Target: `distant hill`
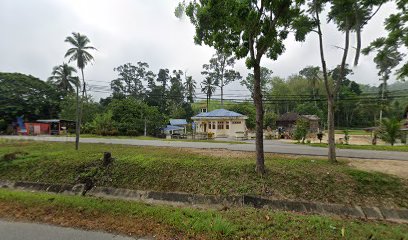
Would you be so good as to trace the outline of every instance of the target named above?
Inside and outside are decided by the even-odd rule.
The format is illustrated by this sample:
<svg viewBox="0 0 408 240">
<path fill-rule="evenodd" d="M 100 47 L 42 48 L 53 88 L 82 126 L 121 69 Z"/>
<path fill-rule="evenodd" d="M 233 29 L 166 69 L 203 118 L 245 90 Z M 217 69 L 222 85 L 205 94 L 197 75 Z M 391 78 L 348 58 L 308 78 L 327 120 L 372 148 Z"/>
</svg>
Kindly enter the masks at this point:
<svg viewBox="0 0 408 240">
<path fill-rule="evenodd" d="M 395 91 L 408 90 L 408 81 L 406 82 L 398 81 L 394 83 L 389 85 L 388 87 L 388 91 Z M 360 84 L 360 89 L 361 89 L 363 93 L 370 93 L 377 92 L 379 91 L 378 86 L 374 86 L 368 85 Z"/>
</svg>

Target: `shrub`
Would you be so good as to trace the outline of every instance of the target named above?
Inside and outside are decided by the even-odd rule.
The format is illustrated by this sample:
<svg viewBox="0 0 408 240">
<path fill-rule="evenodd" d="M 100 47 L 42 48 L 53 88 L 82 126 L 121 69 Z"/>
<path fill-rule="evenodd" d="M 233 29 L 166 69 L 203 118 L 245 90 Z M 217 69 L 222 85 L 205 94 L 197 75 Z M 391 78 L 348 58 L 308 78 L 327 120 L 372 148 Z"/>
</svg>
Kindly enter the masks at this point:
<svg viewBox="0 0 408 240">
<path fill-rule="evenodd" d="M 305 140 L 308 133 L 309 127 L 309 123 L 307 120 L 300 118 L 299 118 L 296 123 L 296 126 L 293 135 L 296 141 L 297 140 L 298 142 L 302 141 L 302 143 L 305 143 Z"/>
<path fill-rule="evenodd" d="M 126 133 L 127 136 L 137 136 L 141 135 L 139 131 L 137 130 L 127 130 Z"/>
<path fill-rule="evenodd" d="M 345 144 L 348 145 L 349 144 L 349 140 L 350 138 L 348 129 L 346 129 L 343 131 L 344 135 Z"/>
<path fill-rule="evenodd" d="M 320 144 L 322 140 L 324 135 L 323 132 L 319 132 L 318 134 L 317 132 L 317 138 L 318 138 L 320 142 Z"/>
<path fill-rule="evenodd" d="M 380 137 L 385 141 L 389 143 L 393 146 L 400 135 L 400 129 L 401 125 L 399 121 L 396 119 L 388 119 L 386 118 L 382 120 L 380 132 Z"/>
</svg>

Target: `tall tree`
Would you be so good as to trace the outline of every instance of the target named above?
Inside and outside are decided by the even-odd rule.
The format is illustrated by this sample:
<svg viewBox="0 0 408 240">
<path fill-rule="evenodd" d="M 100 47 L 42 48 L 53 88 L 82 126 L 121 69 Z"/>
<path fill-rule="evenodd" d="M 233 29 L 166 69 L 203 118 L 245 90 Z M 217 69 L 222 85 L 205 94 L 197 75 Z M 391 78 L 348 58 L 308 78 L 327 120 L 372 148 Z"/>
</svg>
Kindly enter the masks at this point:
<svg viewBox="0 0 408 240">
<path fill-rule="evenodd" d="M 185 90 L 183 85 L 181 75 L 182 77 L 183 73 L 181 70 L 173 70 L 173 75 L 170 79 L 171 86 L 170 87 L 169 91 L 170 101 L 173 106 L 180 106 L 183 104 L 184 100 L 184 90 Z"/>
<path fill-rule="evenodd" d="M 74 93 L 74 87 L 76 87 L 79 83 L 78 81 L 77 83 L 77 78 L 72 75 L 78 71 L 73 67 L 65 63 L 62 64 L 54 67 L 52 71 L 51 75 L 53 75 L 48 78 L 48 81 L 56 86 L 63 93 L 63 97 L 70 93 Z"/>
<path fill-rule="evenodd" d="M 314 102 L 315 106 L 317 106 L 317 102 L 318 88 L 319 83 L 321 79 L 319 75 L 320 75 L 320 67 L 308 66 L 299 71 L 299 74 L 304 77 L 309 81 L 311 89 L 312 89 L 312 95 Z"/>
<path fill-rule="evenodd" d="M 196 97 L 195 91 L 197 82 L 191 77 L 193 76 L 186 76 L 185 79 L 184 87 L 186 91 L 187 95 L 187 100 L 189 103 L 193 103 L 194 101 L 195 95 Z"/>
<path fill-rule="evenodd" d="M 272 75 L 273 71 L 265 67 L 261 67 L 261 74 L 260 72 L 261 78 L 261 90 L 264 96 L 268 89 L 268 84 L 270 84 L 272 79 Z M 241 85 L 246 87 L 250 92 L 251 94 L 252 99 L 254 95 L 254 85 L 255 81 L 254 76 L 252 73 L 248 73 L 247 77 L 240 82 Z"/>
<path fill-rule="evenodd" d="M 381 49 L 377 49 L 377 53 L 375 57 L 374 56 L 374 61 L 378 70 L 378 77 L 379 75 L 382 82 L 381 87 L 381 106 L 379 119 L 380 123 L 382 123 L 384 103 L 385 101 L 385 95 L 387 91 L 387 83 L 390 77 L 392 70 L 399 64 L 402 59 L 402 54 L 393 46 L 387 46 Z"/>
<path fill-rule="evenodd" d="M 135 98 L 140 100 L 144 99 L 145 94 L 145 90 L 143 82 L 149 83 L 155 76 L 153 72 L 148 70 L 149 66 L 146 62 L 138 62 L 136 66 L 130 63 L 126 63 L 113 69 L 118 72 L 119 77 L 111 82 L 111 88 L 115 94 L 121 94 L 127 96 L 131 96 Z"/>
<path fill-rule="evenodd" d="M 215 91 L 216 89 L 216 85 L 213 78 L 207 76 L 203 82 L 201 84 L 201 91 L 206 94 L 206 103 L 207 111 L 209 111 L 209 104 L 211 97 Z"/>
<path fill-rule="evenodd" d="M 230 53 L 226 53 L 222 51 L 217 51 L 210 60 L 208 64 L 204 64 L 203 67 L 204 71 L 201 72 L 204 76 L 213 78 L 213 82 L 220 88 L 221 92 L 221 106 L 223 106 L 224 92 L 224 87 L 230 83 L 236 80 L 240 80 L 242 78 L 239 73 L 233 69 L 235 62 L 235 57 L 232 57 Z"/>
<path fill-rule="evenodd" d="M 156 81 L 162 84 L 161 85 L 159 89 L 159 95 L 155 95 L 156 99 L 159 99 L 160 104 L 159 107 L 162 113 L 168 113 L 168 104 L 167 100 L 168 92 L 168 84 L 171 77 L 170 78 L 169 70 L 167 69 L 160 69 L 157 75 L 157 77 Z"/>
<path fill-rule="evenodd" d="M 256 171 L 261 174 L 265 173 L 263 141 L 263 117 L 264 113 L 263 104 L 263 98 L 261 88 L 261 68 L 260 64 L 262 59 L 265 55 L 275 61 L 283 52 L 285 48 L 283 42 L 287 37 L 290 32 L 295 32 L 295 40 L 303 41 L 307 32 L 309 32 L 310 26 L 308 19 L 302 13 L 301 6 L 304 1 L 298 1 L 284 0 L 280 1 L 264 0 L 246 0 L 242 1 L 230 0 L 209 1 L 207 0 L 197 0 L 189 3 L 186 9 L 186 12 L 196 29 L 195 40 L 196 44 L 205 44 L 214 47 L 217 51 L 232 52 L 238 58 L 247 58 L 246 63 L 248 68 L 253 69 L 254 79 L 254 101 L 256 108 L 256 150 L 257 156 L 256 167 Z"/>
<path fill-rule="evenodd" d="M 65 57 L 69 57 L 69 62 L 76 61 L 77 67 L 81 70 L 82 80 L 82 91 L 81 106 L 78 107 L 81 108 L 76 110 L 79 112 L 79 116 L 77 117 L 78 121 L 76 123 L 76 140 L 75 149 L 78 150 L 79 146 L 80 128 L 81 124 L 82 112 L 82 102 L 85 96 L 86 90 L 86 85 L 84 75 L 84 69 L 86 65 L 94 60 L 93 56 L 87 51 L 92 50 L 97 50 L 93 46 L 89 46 L 90 42 L 88 37 L 79 33 L 72 32 L 72 36 L 69 36 L 64 40 L 73 46 L 66 51 Z"/>
<path fill-rule="evenodd" d="M 59 91 L 52 85 L 33 76 L 19 73 L 6 73 L 0 72 L 0 119 L 3 119 L 7 124 L 11 124 L 19 116 L 24 115 L 25 119 L 30 121 L 42 118 L 54 118 L 58 116 L 60 101 L 61 100 Z"/>
<path fill-rule="evenodd" d="M 350 33 L 352 29 L 353 13 L 353 1 L 341 0 L 330 1 L 324 0 L 312 0 L 309 4 L 309 12 L 316 25 L 316 29 L 313 31 L 317 32 L 319 40 L 320 57 L 322 66 L 323 76 L 325 88 L 327 95 L 328 114 L 327 118 L 328 124 L 328 143 L 329 147 L 328 156 L 329 161 L 333 163 L 337 162 L 335 144 L 335 100 L 346 74 L 347 66 L 346 60 L 348 55 L 350 40 Z M 328 18 L 328 22 L 333 21 L 340 32 L 344 33 L 344 47 L 341 48 L 343 51 L 340 65 L 338 67 L 338 74 L 332 74 L 333 80 L 333 84 L 330 83 L 329 78 L 324 51 L 323 34 L 321 27 L 320 14 L 323 10 L 326 2 L 331 2 Z"/>
</svg>

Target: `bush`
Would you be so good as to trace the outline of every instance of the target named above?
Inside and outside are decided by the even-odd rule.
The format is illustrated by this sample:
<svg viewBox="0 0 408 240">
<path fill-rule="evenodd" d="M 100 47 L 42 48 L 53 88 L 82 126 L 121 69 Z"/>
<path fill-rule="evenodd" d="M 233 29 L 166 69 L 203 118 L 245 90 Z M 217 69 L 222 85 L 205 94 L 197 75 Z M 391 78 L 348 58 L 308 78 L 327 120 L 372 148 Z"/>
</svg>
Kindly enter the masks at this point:
<svg viewBox="0 0 408 240">
<path fill-rule="evenodd" d="M 318 138 L 320 142 L 320 144 L 322 140 L 324 135 L 323 132 L 319 132 L 318 134 L 317 132 L 317 138 Z"/>
<path fill-rule="evenodd" d="M 305 141 L 305 140 L 307 136 L 309 129 L 309 123 L 307 120 L 300 118 L 299 118 L 296 123 L 296 126 L 294 131 L 293 136 L 299 143 L 301 140 L 304 145 Z"/>
<path fill-rule="evenodd" d="M 137 130 L 127 130 L 126 133 L 127 136 L 138 136 L 142 134 Z"/>
<path fill-rule="evenodd" d="M 350 138 L 348 129 L 346 129 L 343 131 L 344 135 L 345 144 L 348 145 L 349 144 L 349 140 Z"/>
<path fill-rule="evenodd" d="M 380 136 L 384 141 L 389 143 L 393 146 L 395 143 L 398 137 L 401 135 L 400 130 L 401 125 L 399 121 L 396 119 L 388 119 L 386 118 L 382 120 L 380 132 Z"/>
</svg>

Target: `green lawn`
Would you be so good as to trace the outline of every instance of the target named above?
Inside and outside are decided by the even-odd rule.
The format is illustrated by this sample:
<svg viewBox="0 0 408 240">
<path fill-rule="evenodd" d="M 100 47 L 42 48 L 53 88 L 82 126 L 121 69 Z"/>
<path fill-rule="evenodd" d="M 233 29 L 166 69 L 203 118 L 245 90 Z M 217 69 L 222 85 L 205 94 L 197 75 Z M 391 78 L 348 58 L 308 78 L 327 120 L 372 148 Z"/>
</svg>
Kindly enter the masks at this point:
<svg viewBox="0 0 408 240">
<path fill-rule="evenodd" d="M 0 210 L 8 210 L 0 212 L 0 217 L 18 217 L 18 219 L 26 219 L 70 226 L 83 227 L 88 229 L 107 230 L 124 234 L 136 233 L 142 236 L 150 236 L 155 235 L 157 239 L 293 239 L 404 239 L 408 239 L 408 224 L 397 224 L 378 221 L 365 221 L 354 219 L 346 219 L 322 216 L 297 214 L 264 210 L 258 210 L 249 208 L 231 209 L 225 211 L 209 210 L 202 210 L 187 208 L 179 208 L 168 206 L 151 205 L 142 203 L 117 200 L 107 200 L 89 197 L 69 196 L 41 193 L 22 192 L 0 189 Z"/>
<path fill-rule="evenodd" d="M 167 139 L 159 138 L 148 136 L 104 136 L 93 134 L 81 134 L 82 139 L 83 138 L 97 138 L 118 139 L 125 139 L 146 140 L 151 140 L 170 141 L 174 141 L 195 142 L 201 142 L 216 143 L 220 143 L 241 144 L 247 144 L 244 142 L 237 141 L 219 140 L 210 140 L 212 139 L 207 140 L 203 140 L 185 139 Z M 74 134 L 70 134 L 68 135 L 57 135 L 60 137 L 67 137 L 65 136 L 71 137 L 75 137 L 75 135 Z"/>
<path fill-rule="evenodd" d="M 336 144 L 336 148 L 343 149 L 355 149 L 370 150 L 389 151 L 395 151 L 408 152 L 408 145 L 398 145 L 394 146 L 388 145 L 361 145 L 347 144 L 349 145 L 343 144 Z M 328 144 L 324 143 L 311 143 L 307 145 L 318 147 L 327 147 Z"/>
<path fill-rule="evenodd" d="M 371 135 L 371 133 L 364 130 L 359 129 L 355 129 L 353 130 L 348 130 L 349 135 Z M 335 134 L 344 134 L 344 130 L 335 130 Z"/>
<path fill-rule="evenodd" d="M 80 151 L 74 151 L 74 143 L 66 143 L 10 141 L 1 141 L 0 146 L 0 179 L 74 184 L 79 176 L 85 175 L 95 170 L 92 166 L 99 162 L 103 152 L 110 151 L 115 159 L 114 163 L 107 171 L 102 174 L 96 185 L 134 189 L 164 191 L 175 191 L 204 194 L 225 195 L 238 195 L 242 194 L 257 195 L 266 197 L 316 201 L 334 203 L 369 205 L 381 205 L 394 207 L 408 207 L 408 181 L 389 175 L 376 172 L 366 172 L 352 168 L 344 163 L 333 165 L 324 160 L 315 159 L 311 157 L 297 158 L 291 158 L 266 154 L 265 164 L 268 170 L 266 176 L 260 177 L 255 173 L 255 159 L 251 153 L 237 152 L 222 152 L 218 155 L 213 155 L 214 150 L 198 150 L 119 145 L 101 144 L 80 144 Z M 2 155 L 15 153 L 15 160 L 6 161 Z"/>
</svg>

